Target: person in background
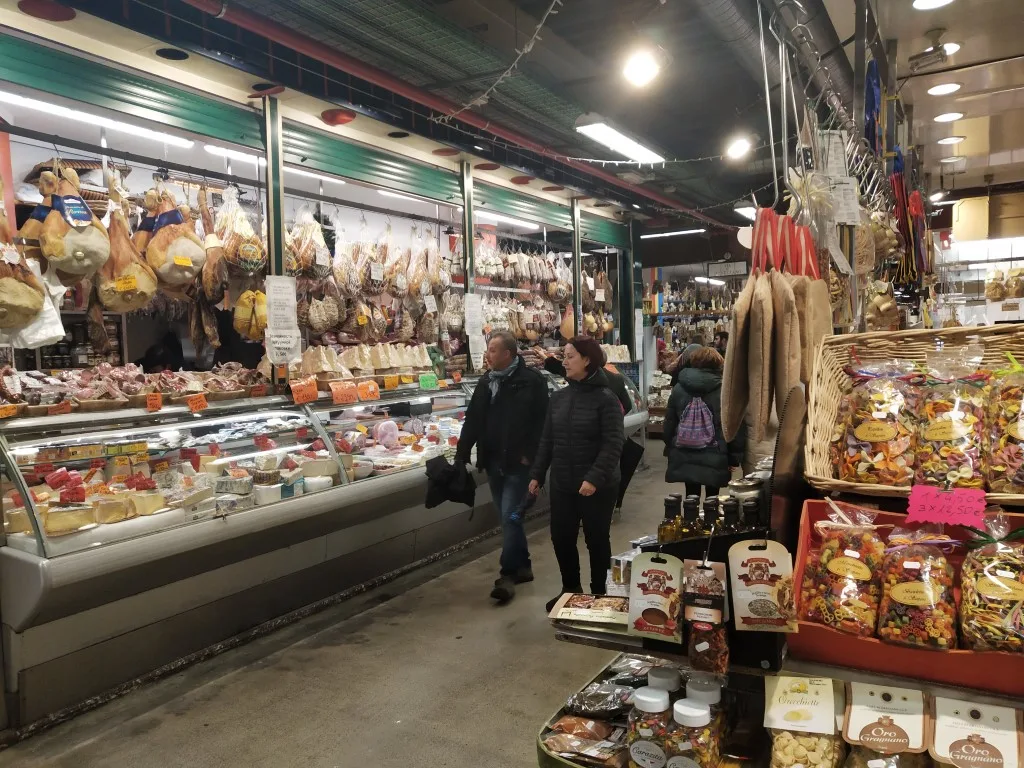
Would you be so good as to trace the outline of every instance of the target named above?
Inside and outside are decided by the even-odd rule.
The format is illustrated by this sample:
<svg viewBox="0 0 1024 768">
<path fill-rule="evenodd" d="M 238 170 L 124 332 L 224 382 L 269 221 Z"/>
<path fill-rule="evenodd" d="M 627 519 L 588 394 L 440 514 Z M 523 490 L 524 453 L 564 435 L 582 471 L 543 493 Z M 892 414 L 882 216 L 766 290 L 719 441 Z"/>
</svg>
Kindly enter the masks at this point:
<svg viewBox="0 0 1024 768">
<path fill-rule="evenodd" d="M 714 347 L 724 359 L 727 351 L 729 336 L 728 331 L 720 331 L 715 334 L 714 341 Z"/>
<path fill-rule="evenodd" d="M 515 596 L 515 585 L 533 581 L 532 567 L 523 521 L 523 513 L 528 497 L 529 469 L 535 458 L 548 405 L 547 384 L 540 373 L 529 368 L 519 354 L 515 337 L 506 330 L 491 334 L 486 353 L 489 370 L 478 382 L 469 405 L 454 460 L 469 464 L 472 446 L 477 446 L 477 467 L 487 471 L 493 502 L 500 512 L 503 537 L 499 576 L 490 594 L 501 603 L 506 603 Z"/>
<path fill-rule="evenodd" d="M 184 357 L 182 347 L 179 339 L 172 331 L 168 331 L 160 340 L 149 347 L 142 358 L 135 363 L 142 367 L 145 373 L 157 373 L 165 371 L 181 371 L 184 365 Z"/>
<path fill-rule="evenodd" d="M 723 358 L 714 348 L 702 347 L 690 355 L 669 398 L 664 421 L 664 436 L 668 458 L 666 481 L 683 483 L 683 495 L 700 494 L 702 486 L 706 497 L 717 495 L 721 487 L 729 482 L 732 468 L 741 465 L 745 446 L 745 434 L 744 430 L 730 443 L 726 443 L 722 432 L 721 415 L 721 393 Z"/>
<path fill-rule="evenodd" d="M 611 555 L 610 530 L 613 508 L 616 502 L 620 477 L 619 461 L 624 439 L 622 407 L 609 387 L 608 376 L 604 370 L 605 356 L 598 341 L 585 337 L 576 337 L 565 346 L 564 365 L 568 386 L 552 395 L 537 453 L 530 472 L 529 492 L 536 496 L 550 468 L 550 531 L 562 582 L 562 591 L 545 606 L 549 613 L 563 592 L 582 592 L 580 565 L 577 540 L 581 523 L 589 555 L 592 594 L 604 594 Z"/>
<path fill-rule="evenodd" d="M 603 366 L 608 379 L 608 385 L 622 407 L 624 415 L 632 410 L 633 404 L 628 392 L 624 377 L 610 363 Z M 566 377 L 565 367 L 562 362 L 539 346 L 534 348 L 545 356 L 543 366 L 545 370 L 557 376 Z"/>
<path fill-rule="evenodd" d="M 678 357 L 669 372 L 671 375 L 671 386 L 674 388 L 678 381 L 680 373 L 687 364 L 690 357 L 697 351 L 704 348 L 700 343 L 690 343 L 685 347 L 683 351 Z"/>
</svg>

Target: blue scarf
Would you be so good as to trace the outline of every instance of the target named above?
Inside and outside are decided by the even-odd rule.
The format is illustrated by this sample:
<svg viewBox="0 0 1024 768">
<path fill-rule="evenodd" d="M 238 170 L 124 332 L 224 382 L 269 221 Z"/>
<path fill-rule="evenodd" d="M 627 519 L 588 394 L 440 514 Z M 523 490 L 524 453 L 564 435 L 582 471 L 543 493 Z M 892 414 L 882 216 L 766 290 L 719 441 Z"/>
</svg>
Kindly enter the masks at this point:
<svg viewBox="0 0 1024 768">
<path fill-rule="evenodd" d="M 495 400 L 501 385 L 517 368 L 519 364 L 519 357 L 517 356 L 510 365 L 501 371 L 493 370 L 489 372 L 489 386 L 491 394 L 491 403 Z"/>
</svg>

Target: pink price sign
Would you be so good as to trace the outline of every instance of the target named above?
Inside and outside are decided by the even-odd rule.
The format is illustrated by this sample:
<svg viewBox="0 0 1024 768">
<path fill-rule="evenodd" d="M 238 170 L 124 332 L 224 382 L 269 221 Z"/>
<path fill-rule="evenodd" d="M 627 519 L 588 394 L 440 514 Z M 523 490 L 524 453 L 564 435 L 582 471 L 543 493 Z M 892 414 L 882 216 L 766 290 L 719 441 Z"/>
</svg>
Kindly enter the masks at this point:
<svg viewBox="0 0 1024 768">
<path fill-rule="evenodd" d="M 927 522 L 984 528 L 984 511 L 986 506 L 985 493 L 980 489 L 953 489 L 948 491 L 933 486 L 913 485 L 909 501 L 907 522 Z"/>
</svg>

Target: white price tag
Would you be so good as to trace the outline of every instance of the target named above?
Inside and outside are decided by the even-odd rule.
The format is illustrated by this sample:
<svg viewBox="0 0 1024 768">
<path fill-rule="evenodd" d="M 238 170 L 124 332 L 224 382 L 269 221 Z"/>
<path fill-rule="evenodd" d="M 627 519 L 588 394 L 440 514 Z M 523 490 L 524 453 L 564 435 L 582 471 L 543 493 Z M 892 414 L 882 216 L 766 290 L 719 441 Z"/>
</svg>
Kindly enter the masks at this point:
<svg viewBox="0 0 1024 768">
<path fill-rule="evenodd" d="M 595 292 L 595 302 L 605 302 L 605 289 L 597 289 Z"/>
<path fill-rule="evenodd" d="M 429 295 L 424 296 L 424 303 L 427 313 L 436 313 L 438 310 L 436 299 L 433 295 L 427 294 Z"/>
<path fill-rule="evenodd" d="M 826 175 L 832 177 L 848 177 L 845 148 L 846 142 L 845 134 L 840 131 L 827 131 L 822 140 Z"/>
<path fill-rule="evenodd" d="M 855 226 L 860 223 L 859 202 L 859 193 L 857 181 L 853 177 L 830 178 L 830 187 L 832 192 L 834 216 L 837 224 Z"/>
<path fill-rule="evenodd" d="M 378 262 L 370 264 L 370 275 L 372 280 L 377 281 L 382 281 L 384 277 L 384 266 Z"/>
<path fill-rule="evenodd" d="M 330 260 L 329 252 L 324 248 L 319 248 L 316 250 L 315 263 L 318 266 L 329 266 Z"/>
<path fill-rule="evenodd" d="M 281 276 L 267 276 L 265 286 L 267 299 L 268 327 L 278 331 L 298 330 L 297 317 L 296 282 L 295 277 Z"/>
<path fill-rule="evenodd" d="M 298 329 L 272 330 L 268 329 L 265 336 L 267 355 L 271 363 L 275 365 L 289 365 L 294 362 L 301 360 L 301 334 Z"/>
<path fill-rule="evenodd" d="M 853 275 L 853 270 L 846 256 L 841 247 L 836 226 L 832 225 L 828 227 L 827 246 L 830 254 L 840 272 L 847 275 Z"/>
<path fill-rule="evenodd" d="M 595 283 L 593 278 L 589 276 L 586 277 L 586 282 L 589 290 L 593 291 L 595 288 Z"/>
</svg>

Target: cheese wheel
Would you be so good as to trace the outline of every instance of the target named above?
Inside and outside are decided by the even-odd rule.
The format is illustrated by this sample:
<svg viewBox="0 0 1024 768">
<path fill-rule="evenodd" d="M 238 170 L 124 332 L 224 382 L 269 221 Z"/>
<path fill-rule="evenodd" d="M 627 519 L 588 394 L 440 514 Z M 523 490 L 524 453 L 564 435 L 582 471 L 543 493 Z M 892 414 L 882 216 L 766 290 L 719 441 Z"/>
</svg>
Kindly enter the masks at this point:
<svg viewBox="0 0 1024 768">
<path fill-rule="evenodd" d="M 4 510 L 4 532 L 8 535 L 16 533 L 32 533 L 32 528 L 27 509 L 23 506 Z"/>
<path fill-rule="evenodd" d="M 273 503 L 281 500 L 283 486 L 280 484 L 272 485 L 257 485 L 254 489 L 254 498 L 256 505 L 264 505 Z"/>
<path fill-rule="evenodd" d="M 147 516 L 152 515 L 164 508 L 165 504 L 164 495 L 157 491 L 146 491 L 144 492 L 138 492 L 130 495 L 128 501 L 132 516 Z"/>
</svg>

